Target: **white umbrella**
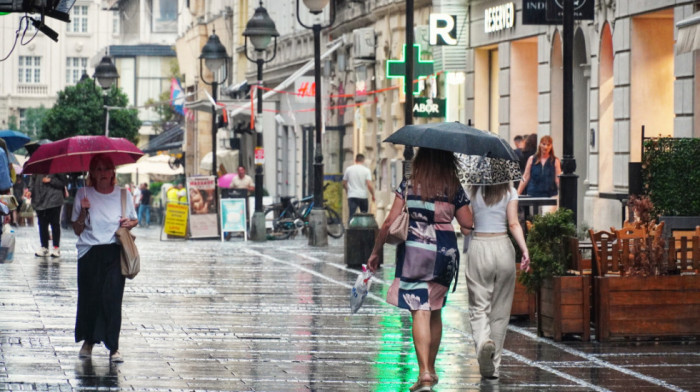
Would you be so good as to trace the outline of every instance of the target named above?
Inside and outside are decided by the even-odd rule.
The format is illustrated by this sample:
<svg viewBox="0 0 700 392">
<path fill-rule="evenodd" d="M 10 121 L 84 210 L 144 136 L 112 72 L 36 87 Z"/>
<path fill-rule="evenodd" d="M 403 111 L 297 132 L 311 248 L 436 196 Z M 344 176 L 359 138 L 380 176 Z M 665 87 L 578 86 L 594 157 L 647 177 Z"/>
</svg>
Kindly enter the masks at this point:
<svg viewBox="0 0 700 392">
<path fill-rule="evenodd" d="M 117 174 L 131 174 L 132 176 L 138 183 L 147 182 L 153 177 L 163 179 L 161 177 L 182 175 L 185 169 L 181 166 L 175 169 L 172 168 L 169 163 L 172 158 L 168 155 L 156 155 L 154 156 L 145 156 L 141 158 L 135 163 L 120 166 L 116 170 Z"/>
</svg>

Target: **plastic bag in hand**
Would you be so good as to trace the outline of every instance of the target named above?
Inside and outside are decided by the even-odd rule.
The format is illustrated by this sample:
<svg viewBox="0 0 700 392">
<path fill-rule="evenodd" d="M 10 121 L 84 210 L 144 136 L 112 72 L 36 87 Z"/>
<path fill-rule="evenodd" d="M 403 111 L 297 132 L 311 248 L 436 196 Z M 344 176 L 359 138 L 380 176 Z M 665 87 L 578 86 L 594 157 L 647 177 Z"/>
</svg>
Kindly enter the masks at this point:
<svg viewBox="0 0 700 392">
<path fill-rule="evenodd" d="M 367 266 L 363 264 L 362 267 L 362 273 L 358 277 L 354 285 L 351 290 L 350 299 L 350 303 L 351 313 L 356 313 L 362 305 L 365 298 L 369 290 L 371 284 L 372 272 L 368 270 Z"/>
</svg>

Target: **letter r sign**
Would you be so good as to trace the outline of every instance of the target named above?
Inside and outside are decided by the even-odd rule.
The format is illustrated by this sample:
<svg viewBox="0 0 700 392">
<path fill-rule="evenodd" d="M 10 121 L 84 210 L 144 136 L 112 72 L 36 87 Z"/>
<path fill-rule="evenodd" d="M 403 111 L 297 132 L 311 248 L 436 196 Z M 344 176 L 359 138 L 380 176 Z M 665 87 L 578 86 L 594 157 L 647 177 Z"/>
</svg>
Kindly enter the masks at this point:
<svg viewBox="0 0 700 392">
<path fill-rule="evenodd" d="M 456 15 L 438 14 L 430 14 L 429 19 L 429 43 L 431 46 L 446 45 L 457 45 L 457 30 Z"/>
</svg>

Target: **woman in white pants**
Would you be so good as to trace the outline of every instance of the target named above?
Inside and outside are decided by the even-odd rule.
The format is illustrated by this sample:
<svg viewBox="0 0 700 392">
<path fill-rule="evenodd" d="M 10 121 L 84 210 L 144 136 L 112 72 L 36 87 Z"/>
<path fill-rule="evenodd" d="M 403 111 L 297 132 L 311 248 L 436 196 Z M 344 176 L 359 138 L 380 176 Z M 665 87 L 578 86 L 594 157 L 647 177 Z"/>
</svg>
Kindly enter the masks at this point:
<svg viewBox="0 0 700 392">
<path fill-rule="evenodd" d="M 466 275 L 469 298 L 469 314 L 481 375 L 486 379 L 497 380 L 499 376 L 499 369 L 504 340 L 509 319 L 515 284 L 515 251 L 507 232 L 508 227 L 522 252 L 521 269 L 529 270 L 529 255 L 522 229 L 518 220 L 518 193 L 511 183 L 503 184 L 471 186 L 470 192 L 474 223 L 474 231 L 467 251 L 466 264 Z"/>
</svg>

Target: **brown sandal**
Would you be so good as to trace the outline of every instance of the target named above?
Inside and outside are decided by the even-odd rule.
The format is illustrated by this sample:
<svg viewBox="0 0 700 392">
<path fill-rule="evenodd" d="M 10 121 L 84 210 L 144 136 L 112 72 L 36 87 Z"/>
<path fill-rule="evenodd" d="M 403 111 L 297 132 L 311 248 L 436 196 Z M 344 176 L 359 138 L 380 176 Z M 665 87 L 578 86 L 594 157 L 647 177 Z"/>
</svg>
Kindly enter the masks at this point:
<svg viewBox="0 0 700 392">
<path fill-rule="evenodd" d="M 434 384 L 434 380 L 433 375 L 429 372 L 425 372 L 420 375 L 418 379 L 409 389 L 410 392 L 431 392 Z"/>
</svg>

